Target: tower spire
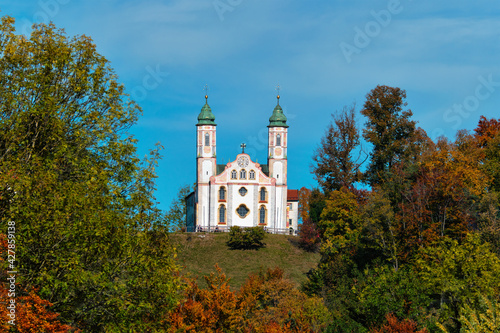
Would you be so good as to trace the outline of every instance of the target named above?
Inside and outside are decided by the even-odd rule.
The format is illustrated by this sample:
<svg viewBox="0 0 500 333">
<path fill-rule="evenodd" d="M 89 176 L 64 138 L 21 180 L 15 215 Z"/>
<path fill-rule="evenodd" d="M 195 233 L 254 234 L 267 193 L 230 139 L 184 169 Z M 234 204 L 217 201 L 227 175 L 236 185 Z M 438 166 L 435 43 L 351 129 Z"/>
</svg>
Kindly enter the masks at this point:
<svg viewBox="0 0 500 333">
<path fill-rule="evenodd" d="M 277 95 L 277 105 L 279 105 L 279 101 L 280 97 L 279 92 L 280 94 L 280 86 L 278 83 L 276 87 Z"/>
<path fill-rule="evenodd" d="M 206 103 L 208 103 L 208 94 L 209 88 L 208 84 L 205 84 L 204 88 L 205 94 Z"/>
</svg>

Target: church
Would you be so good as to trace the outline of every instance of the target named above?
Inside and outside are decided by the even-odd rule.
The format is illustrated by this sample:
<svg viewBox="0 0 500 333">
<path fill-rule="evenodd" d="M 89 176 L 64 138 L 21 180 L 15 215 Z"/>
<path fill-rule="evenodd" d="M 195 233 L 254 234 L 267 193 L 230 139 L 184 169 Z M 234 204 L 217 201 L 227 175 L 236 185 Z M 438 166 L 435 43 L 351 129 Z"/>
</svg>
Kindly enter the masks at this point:
<svg viewBox="0 0 500 333">
<path fill-rule="evenodd" d="M 265 165 L 254 162 L 250 156 L 244 152 L 245 144 L 241 145 L 243 152 L 226 164 L 217 164 L 216 149 L 216 128 L 215 117 L 208 103 L 208 96 L 205 95 L 206 102 L 200 112 L 196 126 L 196 155 L 197 169 L 196 190 L 186 197 L 186 206 L 187 210 L 186 219 L 187 231 L 206 231 L 210 232 L 227 231 L 232 226 L 249 227 L 260 226 L 270 233 L 296 234 L 298 225 L 298 190 L 289 190 L 287 186 L 287 152 L 288 130 L 287 119 L 279 103 L 279 94 L 277 98 L 277 104 L 269 120 L 268 129 L 268 159 Z"/>
</svg>

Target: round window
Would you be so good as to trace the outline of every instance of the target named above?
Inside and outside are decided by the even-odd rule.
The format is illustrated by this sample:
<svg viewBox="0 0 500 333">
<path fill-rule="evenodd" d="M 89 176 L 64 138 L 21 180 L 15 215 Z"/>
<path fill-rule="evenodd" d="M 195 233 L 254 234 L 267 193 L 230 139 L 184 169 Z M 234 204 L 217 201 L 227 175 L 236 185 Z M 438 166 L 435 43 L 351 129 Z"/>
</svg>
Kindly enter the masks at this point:
<svg viewBox="0 0 500 333">
<path fill-rule="evenodd" d="M 243 187 L 239 189 L 239 192 L 241 196 L 245 196 L 247 193 L 248 192 L 246 188 L 244 187 Z"/>
</svg>

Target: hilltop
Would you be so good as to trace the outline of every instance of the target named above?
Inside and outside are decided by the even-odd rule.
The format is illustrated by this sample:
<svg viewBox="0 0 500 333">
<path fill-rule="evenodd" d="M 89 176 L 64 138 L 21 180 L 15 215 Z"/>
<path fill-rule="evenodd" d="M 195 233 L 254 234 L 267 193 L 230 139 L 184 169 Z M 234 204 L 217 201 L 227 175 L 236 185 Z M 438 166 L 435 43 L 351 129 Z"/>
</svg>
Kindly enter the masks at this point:
<svg viewBox="0 0 500 333">
<path fill-rule="evenodd" d="M 215 264 L 219 265 L 224 273 L 231 279 L 230 284 L 233 289 L 238 289 L 244 282 L 250 273 L 257 272 L 261 269 L 279 267 L 284 270 L 286 276 L 299 286 L 306 278 L 305 273 L 315 267 L 321 256 L 317 253 L 309 253 L 297 247 L 298 237 L 294 236 L 267 234 L 264 240 L 266 247 L 256 250 L 230 250 L 225 243 L 228 238 L 228 233 L 173 233 L 170 238 L 178 251 L 178 261 L 183 268 L 183 272 L 203 282 L 203 276 L 215 271 Z"/>
</svg>

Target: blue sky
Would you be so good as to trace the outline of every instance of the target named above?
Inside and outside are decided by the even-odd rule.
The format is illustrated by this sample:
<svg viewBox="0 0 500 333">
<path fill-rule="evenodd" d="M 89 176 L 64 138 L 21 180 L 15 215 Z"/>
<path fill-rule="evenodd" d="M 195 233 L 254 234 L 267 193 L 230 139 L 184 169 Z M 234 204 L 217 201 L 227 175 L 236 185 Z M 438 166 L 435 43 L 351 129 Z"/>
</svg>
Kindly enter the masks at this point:
<svg viewBox="0 0 500 333">
<path fill-rule="evenodd" d="M 500 2 L 492 1 L 330 0 L 301 1 L 295 0 L 182 0 L 178 1 L 58 0 L 23 1 L 0 1 L 0 14 L 16 17 L 18 32 L 28 33 L 31 23 L 52 21 L 70 35 L 87 35 L 92 37 L 98 49 L 109 61 L 129 93 L 142 106 L 144 113 L 131 132 L 139 141 L 139 153 L 144 156 L 158 141 L 165 147 L 158 171 L 156 198 L 161 209 L 167 209 L 180 186 L 195 182 L 195 122 L 204 101 L 204 84 L 210 85 L 209 103 L 216 117 L 218 142 L 218 163 L 226 163 L 240 152 L 240 143 L 247 142 L 247 152 L 260 162 L 266 162 L 267 124 L 276 102 L 276 84 L 281 86 L 281 104 L 289 120 L 289 188 L 312 187 L 317 185 L 310 173 L 311 158 L 331 118 L 331 113 L 355 102 L 360 109 L 368 92 L 379 84 L 399 87 L 406 90 L 408 106 L 414 113 L 413 118 L 433 139 L 442 134 L 452 139 L 458 129 L 473 130 L 480 116 L 499 118 L 500 92 Z M 360 115 L 358 124 L 365 122 Z"/>
</svg>

